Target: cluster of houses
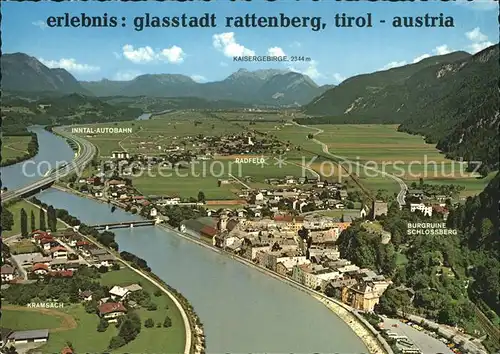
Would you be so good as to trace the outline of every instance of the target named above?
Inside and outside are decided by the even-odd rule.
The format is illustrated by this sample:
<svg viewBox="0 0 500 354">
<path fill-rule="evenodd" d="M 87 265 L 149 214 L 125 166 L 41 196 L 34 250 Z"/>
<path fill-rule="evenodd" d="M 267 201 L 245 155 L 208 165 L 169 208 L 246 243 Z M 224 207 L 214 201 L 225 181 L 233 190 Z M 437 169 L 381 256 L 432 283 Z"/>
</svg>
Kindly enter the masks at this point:
<svg viewBox="0 0 500 354">
<path fill-rule="evenodd" d="M 88 290 L 80 290 L 79 295 L 81 302 L 85 304 L 93 300 L 95 300 L 97 304 L 96 312 L 99 317 L 105 320 L 109 323 L 116 323 L 119 317 L 126 315 L 129 308 L 137 307 L 136 303 L 128 298 L 134 292 L 142 290 L 142 287 L 138 284 L 132 284 L 124 287 L 115 285 L 109 291 L 106 297 L 100 299 L 94 299 L 94 295 L 92 291 Z M 49 339 L 49 329 L 43 329 L 24 331 L 14 331 L 8 328 L 0 327 L 0 348 L 32 343 L 36 343 L 41 344 L 46 343 Z M 65 354 L 72 354 L 73 350 L 66 346 L 61 352 Z"/>
<path fill-rule="evenodd" d="M 142 290 L 141 286 L 137 284 L 133 284 L 124 287 L 115 285 L 109 291 L 108 296 L 100 299 L 93 299 L 93 293 L 89 290 L 80 291 L 80 296 L 83 302 L 88 302 L 94 300 L 98 303 L 97 310 L 99 317 L 105 320 L 109 323 L 116 323 L 119 317 L 127 314 L 129 308 L 137 307 L 137 304 L 133 301 L 128 299 L 131 293 Z"/>
<path fill-rule="evenodd" d="M 335 243 L 341 232 L 351 225 L 351 221 L 346 221 L 325 217 L 305 217 L 289 215 L 276 215 L 271 218 L 251 219 L 237 215 L 237 212 L 224 211 L 216 217 L 205 217 L 194 220 L 187 220 L 181 223 L 180 231 L 249 260 L 258 265 L 297 282 L 311 289 L 336 296 L 347 304 L 361 311 L 372 311 L 391 281 L 369 269 L 361 269 L 347 260 L 341 258 Z M 387 239 L 381 238 L 381 243 L 387 243 Z"/>
<path fill-rule="evenodd" d="M 86 240 L 72 230 L 72 228 L 65 231 L 54 233 L 39 230 L 33 231 L 30 235 L 31 242 L 36 246 L 37 252 L 17 254 L 8 259 L 2 267 L 2 281 L 7 282 L 16 281 L 18 278 L 26 280 L 49 276 L 72 277 L 74 273 L 82 265 L 93 266 L 98 268 L 103 266 L 109 268 L 116 262 L 116 258 L 104 249 L 98 247 Z M 21 240 L 17 242 L 22 242 L 25 240 Z"/>
<path fill-rule="evenodd" d="M 426 194 L 423 190 L 414 189 L 410 189 L 407 193 L 406 202 L 407 200 L 407 206 L 411 212 L 419 211 L 424 215 L 430 217 L 434 214 L 441 214 L 445 221 L 448 217 L 449 211 L 446 205 L 446 200 L 450 199 L 450 196 L 442 195 L 430 195 Z"/>
<path fill-rule="evenodd" d="M 117 160 L 126 161 L 128 166 L 123 169 L 123 175 L 131 175 L 133 168 L 150 168 L 154 166 L 171 167 L 178 163 L 189 163 L 196 160 L 210 160 L 217 157 L 245 154 L 264 154 L 272 152 L 277 153 L 285 151 L 279 141 L 269 139 L 260 137 L 253 133 L 246 132 L 238 134 L 214 136 L 209 135 L 181 136 L 175 136 L 170 139 L 170 143 L 162 146 L 159 142 L 149 141 L 139 141 L 134 149 L 135 153 L 131 154 L 124 151 L 116 151 L 112 152 L 111 159 L 115 161 Z"/>
</svg>

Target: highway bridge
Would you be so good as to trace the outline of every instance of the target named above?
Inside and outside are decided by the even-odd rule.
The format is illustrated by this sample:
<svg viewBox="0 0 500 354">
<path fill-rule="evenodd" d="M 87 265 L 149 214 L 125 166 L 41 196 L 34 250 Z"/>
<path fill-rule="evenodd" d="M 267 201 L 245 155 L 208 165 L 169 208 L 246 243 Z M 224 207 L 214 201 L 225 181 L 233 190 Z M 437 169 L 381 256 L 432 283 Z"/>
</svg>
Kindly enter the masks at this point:
<svg viewBox="0 0 500 354">
<path fill-rule="evenodd" d="M 140 220 L 138 221 L 117 222 L 115 223 L 108 223 L 92 225 L 88 226 L 99 230 L 107 230 L 119 228 L 131 228 L 143 226 L 150 226 L 155 225 L 157 221 L 155 220 Z"/>
<path fill-rule="evenodd" d="M 75 159 L 66 165 L 50 171 L 47 175 L 32 183 L 15 190 L 10 190 L 1 194 L 1 202 L 2 204 L 11 200 L 29 195 L 30 194 L 41 190 L 52 184 L 57 180 L 74 172 L 82 170 L 93 158 L 96 152 L 95 146 L 86 140 L 82 138 L 73 135 L 65 131 L 61 128 L 54 128 L 54 131 L 65 138 L 71 140 L 79 147 Z"/>
</svg>

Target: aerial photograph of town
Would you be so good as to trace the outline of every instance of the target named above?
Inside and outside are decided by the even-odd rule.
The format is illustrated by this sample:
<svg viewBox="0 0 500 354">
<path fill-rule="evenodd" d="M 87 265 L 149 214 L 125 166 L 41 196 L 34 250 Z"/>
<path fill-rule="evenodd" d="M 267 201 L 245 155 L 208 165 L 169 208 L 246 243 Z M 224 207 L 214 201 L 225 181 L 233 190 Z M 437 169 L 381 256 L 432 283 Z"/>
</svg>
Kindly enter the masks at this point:
<svg viewBox="0 0 500 354">
<path fill-rule="evenodd" d="M 500 135 L 499 4 L 497 0 L 413 1 L 272 0 L 48 1 L 1 1 L 1 257 L 0 354 L 206 354 L 500 354 Z"/>
</svg>

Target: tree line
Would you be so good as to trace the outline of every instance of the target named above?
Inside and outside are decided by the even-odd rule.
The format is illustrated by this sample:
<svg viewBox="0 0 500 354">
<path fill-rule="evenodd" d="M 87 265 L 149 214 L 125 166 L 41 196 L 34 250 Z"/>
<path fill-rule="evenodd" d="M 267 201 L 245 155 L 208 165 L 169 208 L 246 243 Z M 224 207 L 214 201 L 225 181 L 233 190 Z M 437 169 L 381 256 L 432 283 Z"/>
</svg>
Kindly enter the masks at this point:
<svg viewBox="0 0 500 354">
<path fill-rule="evenodd" d="M 27 146 L 27 152 L 22 155 L 4 160 L 2 159 L 0 163 L 0 167 L 9 166 L 32 158 L 38 154 L 39 147 L 38 142 L 37 133 L 29 133 L 26 129 L 26 132 L 17 132 L 19 133 L 12 132 L 9 134 L 4 133 L 4 136 L 32 136 Z"/>
</svg>

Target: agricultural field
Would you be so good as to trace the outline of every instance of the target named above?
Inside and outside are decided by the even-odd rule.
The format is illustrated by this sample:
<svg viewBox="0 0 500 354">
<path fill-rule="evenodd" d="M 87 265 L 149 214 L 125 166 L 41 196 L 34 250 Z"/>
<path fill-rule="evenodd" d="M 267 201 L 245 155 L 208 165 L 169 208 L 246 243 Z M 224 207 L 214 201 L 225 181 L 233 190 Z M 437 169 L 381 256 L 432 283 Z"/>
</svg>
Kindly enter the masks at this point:
<svg viewBox="0 0 500 354">
<path fill-rule="evenodd" d="M 314 137 L 326 144 L 330 153 L 348 158 L 352 161 L 381 169 L 388 173 L 395 175 L 410 183 L 423 178 L 426 184 L 458 184 L 466 187 L 463 196 L 476 194 L 482 190 L 495 173 L 483 179 L 479 179 L 474 175 L 465 171 L 462 163 L 450 160 L 437 150 L 433 144 L 427 144 L 422 137 L 403 133 L 397 131 L 397 125 L 317 125 L 311 126 L 324 131 Z M 301 127 L 288 123 L 284 123 L 277 127 L 258 123 L 255 129 L 266 131 L 282 140 L 286 140 L 313 152 L 322 152 L 321 146 L 308 138 L 307 134 L 316 132 L 314 130 Z M 343 163 L 342 164 L 358 176 L 362 183 L 372 190 L 385 189 L 392 192 L 397 192 L 399 188 L 395 182 L 372 171 Z"/>
<path fill-rule="evenodd" d="M 10 248 L 11 254 L 23 254 L 37 252 L 38 250 L 37 246 L 32 242 L 28 239 L 23 239 L 16 242 L 14 243 L 9 246 Z"/>
<path fill-rule="evenodd" d="M 236 163 L 236 158 L 226 157 L 218 160 L 200 161 L 184 169 L 169 169 L 156 167 L 133 178 L 133 186 L 144 195 L 175 195 L 187 198 L 192 197 L 196 198 L 201 190 L 207 199 L 236 199 L 242 190 L 248 187 L 271 187 L 263 182 L 266 178 L 283 177 L 288 175 L 298 177 L 304 175 L 311 177 L 311 173 L 299 166 L 288 162 L 282 166 L 276 165 L 275 158 L 267 157 L 266 164 L 244 163 Z M 218 180 L 230 180 L 230 184 L 219 184 Z M 245 177 L 251 177 L 250 181 L 246 181 Z"/>
<path fill-rule="evenodd" d="M 20 219 L 21 209 L 25 209 L 28 219 L 28 229 L 30 229 L 31 219 L 31 212 L 33 211 L 35 218 L 35 228 L 39 229 L 39 210 L 38 206 L 32 204 L 26 201 L 22 200 L 6 208 L 13 214 L 13 225 L 11 230 L 2 230 L 2 237 L 7 237 L 20 234 L 21 233 L 20 224 Z M 58 220 L 57 227 L 60 228 L 64 228 L 66 227 L 62 222 Z"/>
<path fill-rule="evenodd" d="M 2 160 L 13 159 L 20 157 L 28 153 L 27 148 L 28 148 L 28 144 L 31 140 L 31 136 L 2 136 L 1 155 Z"/>
<path fill-rule="evenodd" d="M 201 112 L 181 111 L 176 112 L 155 116 L 151 119 L 138 121 L 127 121 L 123 122 L 74 126 L 75 127 L 110 128 L 121 128 L 123 129 L 132 128 L 132 134 L 128 133 L 106 134 L 95 134 L 91 136 L 84 134 L 76 134 L 84 137 L 97 146 L 99 152 L 99 156 L 104 158 L 111 156 L 113 151 L 126 151 L 132 154 L 147 154 L 153 156 L 161 153 L 161 149 L 175 142 L 179 137 L 194 136 L 201 134 L 206 135 L 225 135 L 229 134 L 240 133 L 242 129 L 234 125 L 228 124 L 217 119 L 209 118 Z"/>
<path fill-rule="evenodd" d="M 64 318 L 65 314 L 52 309 L 47 309 L 31 308 L 18 306 L 6 305 L 2 310 L 2 326 L 14 330 L 28 330 L 45 329 L 54 330 L 62 327 L 64 323 Z"/>
<path fill-rule="evenodd" d="M 77 352 L 101 353 L 106 351 L 111 338 L 119 332 L 112 323 L 104 332 L 98 332 L 99 316 L 87 313 L 82 304 L 69 304 L 57 309 L 49 309 L 31 308 L 8 305 L 2 309 L 2 326 L 16 330 L 26 330 L 48 328 L 50 333 L 49 341 L 38 349 L 43 353 L 57 353 L 70 342 Z M 183 321 L 180 313 L 168 295 L 154 296 L 157 287 L 147 281 L 138 274 L 127 268 L 116 271 L 112 271 L 101 275 L 100 284 L 109 286 L 120 285 L 124 286 L 134 283 L 139 283 L 151 296 L 152 301 L 157 305 L 157 310 L 151 311 L 141 308 L 136 310 L 143 324 L 141 331 L 135 340 L 112 352 L 114 353 L 140 353 L 145 352 L 158 353 L 163 352 L 180 353 L 184 350 L 185 337 Z M 155 324 L 162 323 L 167 315 L 172 319 L 172 326 L 168 328 L 159 327 Z M 156 327 L 148 328 L 144 327 L 144 321 L 149 318 L 153 319 Z"/>
</svg>

